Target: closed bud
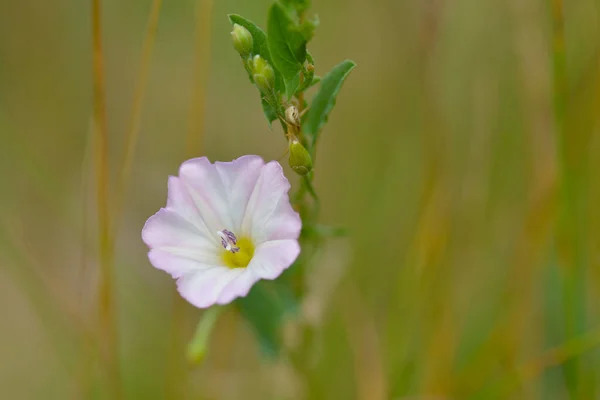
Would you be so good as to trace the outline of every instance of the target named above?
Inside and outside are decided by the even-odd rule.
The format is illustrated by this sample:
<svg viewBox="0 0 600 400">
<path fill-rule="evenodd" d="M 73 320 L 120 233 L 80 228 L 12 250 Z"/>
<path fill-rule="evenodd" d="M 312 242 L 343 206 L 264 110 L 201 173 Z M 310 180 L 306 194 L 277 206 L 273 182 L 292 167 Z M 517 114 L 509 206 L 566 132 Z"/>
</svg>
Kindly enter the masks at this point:
<svg viewBox="0 0 600 400">
<path fill-rule="evenodd" d="M 262 94 L 266 95 L 270 94 L 272 92 L 272 88 L 269 83 L 267 79 L 262 75 L 254 74 L 253 76 L 254 82 Z"/>
<path fill-rule="evenodd" d="M 297 139 L 293 139 L 290 141 L 289 148 L 290 153 L 289 158 L 289 164 L 292 169 L 298 174 L 303 176 L 309 173 L 312 169 L 312 160 L 310 155 L 308 152 Z"/>
<path fill-rule="evenodd" d="M 253 75 L 254 80 L 257 86 L 262 93 L 267 94 L 272 92 L 274 86 L 275 80 L 274 70 L 266 60 L 259 55 L 255 55 L 252 61 L 251 68 Z"/>
<path fill-rule="evenodd" d="M 243 58 L 247 58 L 251 55 L 253 47 L 253 38 L 251 33 L 244 27 L 234 23 L 233 30 L 231 33 L 233 45 L 236 50 Z"/>
</svg>

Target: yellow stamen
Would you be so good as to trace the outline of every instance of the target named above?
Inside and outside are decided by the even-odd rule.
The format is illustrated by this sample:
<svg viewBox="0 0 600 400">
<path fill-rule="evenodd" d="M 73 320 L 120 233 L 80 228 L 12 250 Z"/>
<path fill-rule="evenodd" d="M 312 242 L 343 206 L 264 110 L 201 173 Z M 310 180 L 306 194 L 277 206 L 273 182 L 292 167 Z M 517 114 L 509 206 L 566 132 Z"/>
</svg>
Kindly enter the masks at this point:
<svg viewBox="0 0 600 400">
<path fill-rule="evenodd" d="M 237 240 L 236 246 L 239 247 L 239 251 L 233 253 L 230 251 L 223 249 L 222 254 L 222 259 L 226 265 L 230 268 L 245 268 L 250 262 L 254 254 L 254 246 L 250 238 L 242 237 Z"/>
</svg>

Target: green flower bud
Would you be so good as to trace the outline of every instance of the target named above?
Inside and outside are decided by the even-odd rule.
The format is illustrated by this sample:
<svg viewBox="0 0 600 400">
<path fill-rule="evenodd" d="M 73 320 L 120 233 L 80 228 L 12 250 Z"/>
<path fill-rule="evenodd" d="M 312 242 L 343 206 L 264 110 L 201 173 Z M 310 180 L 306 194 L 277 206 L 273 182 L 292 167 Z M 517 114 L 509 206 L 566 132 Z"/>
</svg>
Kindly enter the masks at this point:
<svg viewBox="0 0 600 400">
<path fill-rule="evenodd" d="M 272 92 L 274 86 L 275 80 L 274 70 L 266 60 L 259 55 L 255 55 L 252 61 L 251 68 L 253 74 L 253 78 L 256 84 L 260 91 L 264 94 L 268 94 Z"/>
<path fill-rule="evenodd" d="M 293 139 L 290 141 L 289 148 L 290 153 L 289 160 L 289 164 L 292 169 L 299 175 L 304 176 L 312 170 L 312 160 L 310 155 L 308 152 L 297 139 Z"/>
<path fill-rule="evenodd" d="M 231 33 L 233 45 L 237 52 L 244 58 L 250 57 L 253 47 L 253 38 L 251 33 L 244 27 L 234 23 L 233 30 Z"/>
</svg>

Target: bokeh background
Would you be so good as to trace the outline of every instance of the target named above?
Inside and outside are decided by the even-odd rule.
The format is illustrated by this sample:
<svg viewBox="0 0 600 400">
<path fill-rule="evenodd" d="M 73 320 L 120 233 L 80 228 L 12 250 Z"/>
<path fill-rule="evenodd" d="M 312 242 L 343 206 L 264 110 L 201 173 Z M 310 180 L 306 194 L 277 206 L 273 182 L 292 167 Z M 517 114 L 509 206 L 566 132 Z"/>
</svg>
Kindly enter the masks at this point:
<svg viewBox="0 0 600 400">
<path fill-rule="evenodd" d="M 286 149 L 279 126 L 270 130 L 230 41 L 227 13 L 238 13 L 264 27 L 269 0 L 165 1 L 161 10 L 142 112 L 139 140 L 118 228 L 115 263 L 120 363 L 125 399 L 600 399 L 600 333 L 600 174 L 600 1 L 594 0 L 565 1 L 562 18 L 553 18 L 552 10 L 560 1 L 530 0 L 314 0 L 312 10 L 322 22 L 310 47 L 320 76 L 346 57 L 358 63 L 342 90 L 321 141 L 315 176 L 322 203 L 322 223 L 349 228 L 348 237 L 329 240 L 317 255 L 308 275 L 309 294 L 301 316 L 314 327 L 315 338 L 300 372 L 285 357 L 264 359 L 250 327 L 232 310 L 218 320 L 204 363 L 191 369 L 182 355 L 202 312 L 184 303 L 177 306 L 172 278 L 150 266 L 139 234 L 144 221 L 166 202 L 166 179 L 187 156 L 200 155 L 224 161 L 249 153 L 276 160 Z M 0 399 L 109 399 L 108 378 L 94 359 L 97 283 L 99 274 L 92 110 L 91 2 L 59 0 L 0 1 Z M 121 167 L 151 0 L 105 0 L 102 7 L 112 195 Z M 553 75 L 561 47 L 565 49 L 566 75 Z M 560 40 L 560 20 L 564 23 L 564 48 Z M 286 173 L 295 185 L 297 177 L 286 167 Z"/>
</svg>

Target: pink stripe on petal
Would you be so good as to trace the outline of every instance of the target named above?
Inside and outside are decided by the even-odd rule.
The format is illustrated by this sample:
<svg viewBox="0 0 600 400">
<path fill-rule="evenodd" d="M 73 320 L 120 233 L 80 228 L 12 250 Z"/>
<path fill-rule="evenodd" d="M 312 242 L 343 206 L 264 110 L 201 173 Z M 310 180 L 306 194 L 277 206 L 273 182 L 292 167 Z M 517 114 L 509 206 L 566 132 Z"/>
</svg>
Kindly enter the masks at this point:
<svg viewBox="0 0 600 400">
<path fill-rule="evenodd" d="M 280 201 L 289 202 L 289 198 L 287 194 L 290 188 L 290 183 L 284 175 L 282 168 L 279 163 L 272 161 L 265 165 L 248 202 L 242 225 L 242 231 L 250 233 L 256 245 L 266 240 L 264 232 L 265 227 L 271 216 L 275 211 Z"/>
<path fill-rule="evenodd" d="M 230 228 L 236 231 L 240 230 L 245 211 L 249 200 L 264 166 L 264 161 L 259 156 L 247 155 L 239 158 L 230 162 L 216 162 L 215 165 L 227 193 L 228 197 L 231 216 L 233 224 Z"/>
<path fill-rule="evenodd" d="M 179 177 L 170 176 L 168 180 L 168 190 L 167 209 L 174 211 L 195 226 L 208 238 L 212 240 L 216 240 L 213 232 L 208 227 L 204 221 L 201 214 L 198 210 L 196 205 L 190 196 L 185 185 Z"/>
<path fill-rule="evenodd" d="M 194 203 L 203 220 L 211 231 L 215 233 L 220 230 L 230 227 L 233 223 L 230 213 L 228 197 L 223 184 L 215 166 L 205 157 L 191 159 L 185 162 L 181 166 L 179 172 L 180 179 L 186 187 L 190 197 Z"/>
<path fill-rule="evenodd" d="M 259 243 L 276 240 L 282 240 L 291 239 L 296 240 L 299 238 L 302 226 L 302 222 L 299 215 L 292 207 L 286 194 L 281 197 L 276 208 L 261 229 L 257 227 L 254 232 L 256 239 Z"/>
</svg>

